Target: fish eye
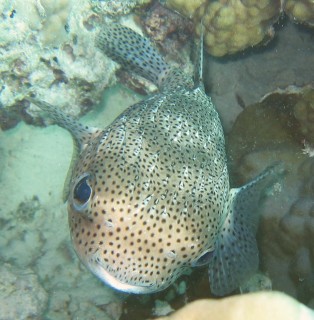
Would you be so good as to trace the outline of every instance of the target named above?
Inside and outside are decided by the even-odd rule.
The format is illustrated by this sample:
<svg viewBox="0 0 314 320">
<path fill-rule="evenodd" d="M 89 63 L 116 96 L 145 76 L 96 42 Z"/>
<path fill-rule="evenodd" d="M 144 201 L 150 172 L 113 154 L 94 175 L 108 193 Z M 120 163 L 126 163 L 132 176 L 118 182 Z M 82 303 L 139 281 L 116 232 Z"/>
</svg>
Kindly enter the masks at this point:
<svg viewBox="0 0 314 320">
<path fill-rule="evenodd" d="M 78 181 L 73 190 L 73 203 L 74 207 L 77 211 L 81 211 L 84 210 L 91 197 L 92 191 L 92 189 L 89 183 L 89 181 L 90 175 L 88 174 L 83 176 L 78 180 Z"/>
<path fill-rule="evenodd" d="M 206 250 L 208 251 L 203 252 L 199 257 L 192 262 L 192 266 L 194 267 L 201 266 L 208 264 L 213 255 L 213 251 Z"/>
</svg>

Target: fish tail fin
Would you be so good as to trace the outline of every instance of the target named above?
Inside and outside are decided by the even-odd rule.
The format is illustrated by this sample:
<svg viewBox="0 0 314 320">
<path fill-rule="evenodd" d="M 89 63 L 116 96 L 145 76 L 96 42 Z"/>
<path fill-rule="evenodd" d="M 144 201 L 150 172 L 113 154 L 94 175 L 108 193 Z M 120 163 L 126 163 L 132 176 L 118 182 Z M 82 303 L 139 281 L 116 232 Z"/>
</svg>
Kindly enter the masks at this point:
<svg viewBox="0 0 314 320">
<path fill-rule="evenodd" d="M 201 20 L 200 27 L 200 37 L 195 51 L 194 74 L 194 88 L 203 87 L 203 61 L 204 49 L 203 45 L 204 39 L 204 28 L 203 23 Z"/>
<path fill-rule="evenodd" d="M 229 201 L 226 203 L 224 211 L 226 217 L 220 231 L 212 258 L 209 264 L 209 278 L 211 290 L 214 295 L 221 296 L 226 295 L 239 288 L 241 284 L 258 270 L 259 258 L 256 236 L 259 218 L 258 211 L 261 194 L 275 183 L 284 172 L 282 164 L 277 164 L 268 168 L 251 182 L 240 188 L 231 189 L 229 195 Z"/>
<path fill-rule="evenodd" d="M 104 53 L 122 66 L 151 81 L 159 87 L 167 75 L 171 68 L 165 61 L 149 40 L 127 27 L 117 24 L 105 24 L 96 38 L 96 46 Z"/>
</svg>

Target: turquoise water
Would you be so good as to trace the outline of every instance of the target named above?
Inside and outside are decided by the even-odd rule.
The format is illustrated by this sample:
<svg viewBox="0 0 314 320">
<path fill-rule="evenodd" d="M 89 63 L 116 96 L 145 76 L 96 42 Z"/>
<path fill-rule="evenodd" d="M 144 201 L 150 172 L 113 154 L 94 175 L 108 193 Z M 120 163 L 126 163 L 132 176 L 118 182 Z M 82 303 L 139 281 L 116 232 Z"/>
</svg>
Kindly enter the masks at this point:
<svg viewBox="0 0 314 320">
<path fill-rule="evenodd" d="M 9 110 L 19 118 L 17 126 L 0 133 L 0 179 L 1 183 L 0 204 L 0 319 L 142 319 L 177 309 L 188 301 L 211 296 L 206 267 L 180 279 L 172 287 L 156 295 L 132 296 L 117 292 L 100 282 L 79 261 L 70 242 L 66 205 L 62 201 L 62 191 L 72 153 L 72 140 L 68 132 L 56 126 L 39 127 L 27 124 L 19 119 L 28 120 L 15 111 L 23 106 L 11 101 L 20 101 L 32 83 L 37 83 L 40 93 L 50 92 L 55 102 L 63 93 L 68 92 L 68 112 L 77 115 L 80 108 L 71 105 L 78 93 L 74 87 L 85 87 L 87 109 L 92 109 L 80 120 L 85 124 L 102 128 L 111 123 L 124 109 L 142 98 L 122 84 L 106 90 L 101 103 L 95 108 L 90 107 L 93 89 L 101 97 L 103 89 L 97 81 L 108 87 L 116 82 L 113 66 L 108 67 L 106 80 L 101 76 L 104 60 L 98 66 L 89 50 L 88 36 L 77 39 L 83 46 L 71 53 L 70 45 L 58 48 L 61 43 L 78 41 L 72 37 L 76 19 L 83 19 L 88 32 L 100 23 L 98 13 L 88 12 L 88 1 L 78 1 L 82 10 L 72 17 L 66 29 L 62 10 L 48 1 L 31 2 L 27 9 L 21 1 L 0 1 L 3 20 L 0 25 L 5 32 L 0 36 L 1 110 L 6 110 L 6 104 L 15 106 Z M 281 159 L 286 163 L 288 174 L 264 203 L 258 236 L 261 253 L 261 270 L 266 277 L 262 279 L 275 290 L 284 291 L 314 309 L 313 272 L 313 186 L 314 160 L 310 134 L 301 129 L 313 125 L 313 118 L 301 123 L 295 118 L 297 104 L 305 95 L 294 87 L 265 100 L 264 105 L 252 106 L 266 94 L 274 91 L 279 87 L 313 85 L 313 29 L 293 25 L 285 19 L 276 25 L 277 38 L 266 48 L 259 48 L 227 58 L 205 57 L 205 72 L 206 88 L 219 110 L 226 133 L 232 184 L 241 185 L 272 162 Z M 22 46 L 13 47 L 12 43 L 26 42 L 35 34 L 48 49 L 43 51 L 42 64 L 38 64 L 42 53 L 37 46 L 32 52 L 32 41 L 20 51 Z M 57 72 L 54 56 L 56 52 L 66 52 L 66 56 L 59 54 L 56 59 L 66 72 Z M 186 59 L 188 49 L 183 46 L 182 53 L 185 68 L 191 68 Z M 49 20 L 40 10 L 40 3 L 54 17 Z M 6 127 L 8 118 L 1 112 L 1 127 Z M 58 82 L 45 91 L 43 87 L 50 81 Z M 131 17 L 125 17 L 129 24 L 134 24 Z M 71 6 L 65 1 L 64 11 Z M 71 60 L 72 54 L 80 58 Z M 44 23 L 44 33 L 39 33 Z M 147 14 L 145 10 L 137 14 Z M 139 83 L 147 89 L 147 84 Z"/>
</svg>

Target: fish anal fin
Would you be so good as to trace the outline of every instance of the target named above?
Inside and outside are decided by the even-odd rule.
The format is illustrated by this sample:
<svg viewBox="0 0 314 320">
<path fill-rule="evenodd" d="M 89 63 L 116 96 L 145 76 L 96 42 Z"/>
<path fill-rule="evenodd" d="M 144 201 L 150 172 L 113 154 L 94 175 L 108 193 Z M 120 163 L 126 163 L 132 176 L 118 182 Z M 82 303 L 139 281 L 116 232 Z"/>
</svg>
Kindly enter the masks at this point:
<svg viewBox="0 0 314 320">
<path fill-rule="evenodd" d="M 231 189 L 229 195 L 229 199 L 224 208 L 225 218 L 216 242 L 215 249 L 213 256 L 209 264 L 209 278 L 211 290 L 214 295 L 223 296 L 231 293 L 235 290 L 239 288 L 241 284 L 258 271 L 259 259 L 258 249 L 256 239 L 256 234 L 259 218 L 258 210 L 261 196 L 265 190 L 273 185 L 284 171 L 281 165 L 276 165 L 266 169 L 265 171 L 252 181 L 240 188 Z"/>
</svg>

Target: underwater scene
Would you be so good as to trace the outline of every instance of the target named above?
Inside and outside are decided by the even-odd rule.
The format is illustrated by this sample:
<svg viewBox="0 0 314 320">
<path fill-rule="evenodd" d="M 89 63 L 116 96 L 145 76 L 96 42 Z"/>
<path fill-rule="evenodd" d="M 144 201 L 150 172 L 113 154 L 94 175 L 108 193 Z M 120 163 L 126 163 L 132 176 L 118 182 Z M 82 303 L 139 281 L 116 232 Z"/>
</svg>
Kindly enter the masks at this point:
<svg viewBox="0 0 314 320">
<path fill-rule="evenodd" d="M 82 320 L 207 319 L 314 319 L 314 0 L 119 0 L 0 0 L 0 320 L 33 319 L 53 320 L 74 319 Z"/>
</svg>

